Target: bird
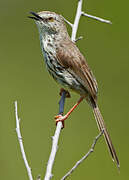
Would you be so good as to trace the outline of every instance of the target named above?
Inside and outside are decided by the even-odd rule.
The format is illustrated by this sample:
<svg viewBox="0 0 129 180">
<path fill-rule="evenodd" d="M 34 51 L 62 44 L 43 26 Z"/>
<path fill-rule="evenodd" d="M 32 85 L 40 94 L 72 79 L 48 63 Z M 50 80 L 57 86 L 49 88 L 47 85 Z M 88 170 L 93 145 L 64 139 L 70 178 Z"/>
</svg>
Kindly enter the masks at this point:
<svg viewBox="0 0 129 180">
<path fill-rule="evenodd" d="M 116 163 L 118 168 L 120 167 L 120 163 L 111 139 L 107 129 L 105 125 L 103 117 L 98 106 L 97 100 L 98 92 L 98 87 L 96 79 L 87 63 L 85 58 L 76 45 L 76 43 L 72 41 L 68 33 L 66 26 L 65 21 L 63 16 L 54 12 L 46 11 L 36 13 L 34 12 L 30 12 L 31 16 L 27 16 L 34 20 L 37 26 L 39 33 L 40 43 L 46 66 L 49 73 L 53 78 L 57 82 L 63 87 L 69 90 L 73 90 L 80 95 L 80 97 L 76 104 L 70 110 L 66 115 L 60 115 L 56 116 L 56 122 L 60 121 L 64 122 L 75 108 L 81 103 L 84 98 L 92 109 L 96 120 L 99 131 L 103 131 L 103 134 L 110 153 L 112 158 Z"/>
</svg>

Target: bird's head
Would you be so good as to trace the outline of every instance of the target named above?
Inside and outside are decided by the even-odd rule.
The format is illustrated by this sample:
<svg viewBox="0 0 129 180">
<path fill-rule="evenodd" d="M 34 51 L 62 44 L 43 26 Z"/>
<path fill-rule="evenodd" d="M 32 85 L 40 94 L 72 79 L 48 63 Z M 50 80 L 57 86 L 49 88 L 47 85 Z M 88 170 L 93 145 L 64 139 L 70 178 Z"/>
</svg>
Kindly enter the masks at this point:
<svg viewBox="0 0 129 180">
<path fill-rule="evenodd" d="M 34 19 L 40 32 L 42 33 L 55 34 L 62 30 L 65 30 L 66 29 L 63 17 L 62 16 L 57 14 L 53 12 L 48 11 L 44 11 L 37 13 L 33 12 L 29 12 L 34 16 L 30 16 L 28 17 Z"/>
</svg>

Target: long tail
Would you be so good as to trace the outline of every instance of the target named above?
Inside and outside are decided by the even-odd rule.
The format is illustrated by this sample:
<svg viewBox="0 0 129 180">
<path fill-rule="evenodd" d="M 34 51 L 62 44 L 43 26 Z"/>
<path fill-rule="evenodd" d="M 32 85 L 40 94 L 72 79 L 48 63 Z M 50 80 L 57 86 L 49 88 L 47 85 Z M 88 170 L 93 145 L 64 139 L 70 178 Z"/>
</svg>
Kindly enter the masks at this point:
<svg viewBox="0 0 129 180">
<path fill-rule="evenodd" d="M 107 130 L 102 116 L 98 106 L 96 105 L 94 108 L 93 106 L 93 110 L 97 124 L 100 131 L 104 130 L 104 134 L 105 140 L 108 146 L 110 153 L 112 157 L 113 161 L 116 161 L 118 169 L 120 166 L 119 160 L 118 158 L 114 147 L 112 143 L 111 139 Z"/>
</svg>

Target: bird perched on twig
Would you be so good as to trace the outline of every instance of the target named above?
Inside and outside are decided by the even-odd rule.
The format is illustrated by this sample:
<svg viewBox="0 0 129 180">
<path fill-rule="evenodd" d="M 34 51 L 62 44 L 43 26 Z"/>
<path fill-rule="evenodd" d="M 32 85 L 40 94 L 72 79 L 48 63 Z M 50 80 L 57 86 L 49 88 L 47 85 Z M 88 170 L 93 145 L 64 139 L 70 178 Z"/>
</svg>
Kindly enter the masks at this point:
<svg viewBox="0 0 129 180">
<path fill-rule="evenodd" d="M 61 121 L 63 122 L 80 103 L 84 98 L 91 107 L 94 113 L 97 124 L 100 131 L 104 130 L 104 136 L 110 152 L 112 159 L 116 161 L 118 167 L 120 166 L 118 158 L 110 137 L 106 127 L 102 116 L 97 103 L 97 94 L 98 88 L 96 80 L 86 61 L 84 57 L 79 50 L 74 42 L 72 42 L 69 36 L 64 22 L 64 18 L 60 15 L 56 14 L 57 13 L 45 11 L 38 13 L 31 12 L 32 16 L 28 17 L 34 19 L 37 25 L 39 31 L 41 48 L 43 53 L 46 66 L 48 71 L 53 78 L 64 87 L 73 90 L 79 94 L 80 98 L 70 111 L 64 116 L 60 115 L 56 116 L 56 122 Z"/>
</svg>

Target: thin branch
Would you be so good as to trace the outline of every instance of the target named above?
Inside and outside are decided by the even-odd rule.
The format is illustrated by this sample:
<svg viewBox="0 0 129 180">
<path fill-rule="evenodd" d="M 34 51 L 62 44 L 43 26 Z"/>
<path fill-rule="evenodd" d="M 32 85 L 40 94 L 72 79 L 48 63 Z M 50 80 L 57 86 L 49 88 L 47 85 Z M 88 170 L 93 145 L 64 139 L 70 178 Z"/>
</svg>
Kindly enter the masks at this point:
<svg viewBox="0 0 129 180">
<path fill-rule="evenodd" d="M 73 170 L 74 172 L 76 168 L 86 159 L 87 159 L 89 155 L 93 152 L 94 152 L 95 146 L 97 142 L 104 132 L 104 130 L 102 130 L 99 135 L 95 138 L 91 147 L 89 151 L 87 152 L 89 153 L 87 153 L 78 161 L 77 162 L 72 168 L 61 180 L 64 180 L 68 177 L 73 173 Z"/>
<path fill-rule="evenodd" d="M 76 36 L 79 23 L 80 17 L 81 17 L 82 9 L 82 2 L 84 1 L 80 0 L 78 1 L 78 5 L 75 18 L 74 23 L 72 29 L 72 34 L 71 39 L 74 43 L 76 40 Z"/>
<path fill-rule="evenodd" d="M 50 180 L 51 179 L 53 175 L 52 174 L 52 169 L 56 154 L 58 147 L 58 141 L 62 126 L 62 122 L 58 122 L 57 125 L 57 126 L 54 136 L 52 138 L 52 148 L 48 162 L 46 173 L 44 180 Z"/>
<path fill-rule="evenodd" d="M 63 17 L 64 21 L 73 28 L 73 24 Z"/>
<path fill-rule="evenodd" d="M 71 26 L 72 28 L 72 33 L 71 40 L 74 42 L 78 41 L 76 39 L 76 37 L 77 31 L 79 23 L 81 16 L 85 16 L 90 18 L 106 23 L 111 24 L 113 23 L 109 20 L 104 19 L 99 17 L 88 14 L 82 11 L 82 6 L 83 0 L 78 0 L 78 4 L 75 18 L 74 23 L 74 24 L 71 23 L 64 18 L 65 22 Z"/>
<path fill-rule="evenodd" d="M 32 173 L 31 174 L 31 169 L 28 163 L 24 149 L 23 142 L 20 130 L 20 119 L 18 117 L 17 102 L 16 100 L 15 103 L 15 110 L 16 124 L 16 131 L 19 143 L 22 156 L 22 157 L 24 161 L 25 166 L 28 174 L 29 180 L 33 180 Z"/>
<path fill-rule="evenodd" d="M 52 138 L 52 147 L 50 155 L 47 166 L 47 168 L 44 180 L 50 180 L 52 177 L 53 176 L 52 171 L 53 166 L 56 154 L 58 147 L 58 142 L 62 126 L 62 122 L 59 121 L 57 124 L 56 130 L 54 136 Z M 63 91 L 62 94 L 61 98 L 59 102 L 59 114 L 63 114 L 64 108 L 65 99 L 66 95 L 66 91 Z"/>
<path fill-rule="evenodd" d="M 106 23 L 111 24 L 113 23 L 109 20 L 106 20 L 102 18 L 95 16 L 82 12 L 82 16 L 85 16 L 96 20 Z"/>
</svg>

